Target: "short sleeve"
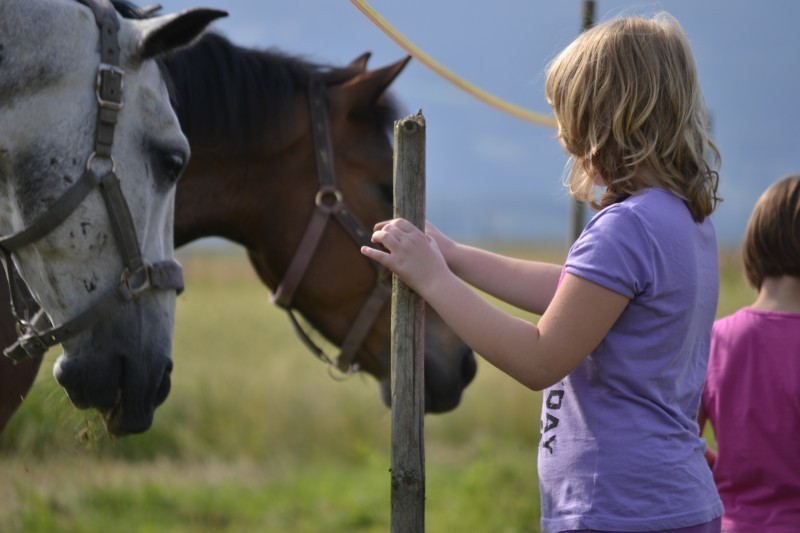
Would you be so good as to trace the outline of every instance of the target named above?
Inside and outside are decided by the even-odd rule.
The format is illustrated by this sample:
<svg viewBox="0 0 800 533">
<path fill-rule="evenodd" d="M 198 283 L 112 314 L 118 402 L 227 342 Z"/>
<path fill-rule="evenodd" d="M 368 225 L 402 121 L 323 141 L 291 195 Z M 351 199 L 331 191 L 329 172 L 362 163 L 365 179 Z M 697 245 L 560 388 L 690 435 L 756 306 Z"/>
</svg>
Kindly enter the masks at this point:
<svg viewBox="0 0 800 533">
<path fill-rule="evenodd" d="M 623 204 L 614 204 L 597 214 L 586 227 L 579 238 L 570 249 L 565 266 L 566 272 L 595 283 L 631 299 L 647 292 L 652 285 L 653 275 L 652 245 L 640 219 L 633 210 Z"/>
</svg>

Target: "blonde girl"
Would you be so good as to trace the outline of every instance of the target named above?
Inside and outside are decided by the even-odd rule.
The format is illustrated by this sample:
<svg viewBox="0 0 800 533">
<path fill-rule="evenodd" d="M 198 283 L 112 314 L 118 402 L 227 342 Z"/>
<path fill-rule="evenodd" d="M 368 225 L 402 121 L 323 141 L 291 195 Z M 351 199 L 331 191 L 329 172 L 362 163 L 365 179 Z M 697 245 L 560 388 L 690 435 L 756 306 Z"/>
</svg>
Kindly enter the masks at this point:
<svg viewBox="0 0 800 533">
<path fill-rule="evenodd" d="M 558 138 L 573 162 L 568 185 L 573 196 L 600 209 L 571 248 L 564 266 L 509 258 L 457 243 L 429 226 L 425 235 L 402 218 L 377 224 L 372 240 L 385 246 L 386 252 L 364 247 L 361 252 L 389 268 L 420 294 L 477 353 L 525 386 L 543 391 L 538 469 L 541 495 L 541 526 L 544 531 L 665 531 L 701 533 L 718 531 L 722 506 L 705 459 L 696 419 L 708 358 L 710 333 L 719 297 L 716 233 L 709 217 L 717 205 L 717 150 L 708 135 L 707 118 L 690 46 L 676 19 L 663 13 L 653 18 L 620 18 L 603 23 L 583 33 L 549 65 L 545 91 L 558 123 Z M 487 302 L 470 285 L 541 317 L 537 324 L 510 315 Z"/>
</svg>

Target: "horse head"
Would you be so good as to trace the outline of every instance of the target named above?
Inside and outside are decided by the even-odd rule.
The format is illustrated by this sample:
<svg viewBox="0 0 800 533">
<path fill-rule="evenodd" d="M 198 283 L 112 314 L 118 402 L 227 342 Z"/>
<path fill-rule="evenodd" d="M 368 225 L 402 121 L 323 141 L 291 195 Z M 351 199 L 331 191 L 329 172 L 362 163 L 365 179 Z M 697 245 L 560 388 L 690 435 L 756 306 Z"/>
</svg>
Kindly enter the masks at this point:
<svg viewBox="0 0 800 533">
<path fill-rule="evenodd" d="M 303 317 L 309 326 L 343 351 L 333 364 L 345 372 L 358 369 L 377 377 L 387 405 L 390 399 L 390 308 L 385 274 L 359 252 L 360 245 L 369 243 L 372 225 L 392 216 L 393 125 L 399 114 L 387 90 L 408 62 L 407 58 L 379 69 L 367 70 L 368 53 L 342 68 L 320 65 L 273 50 L 248 49 L 233 44 L 223 36 L 209 31 L 195 45 L 170 56 L 165 63 L 175 90 L 175 107 L 194 154 L 176 193 L 175 240 L 177 246 L 208 236 L 222 237 L 243 246 L 261 281 L 271 289 L 278 304 Z M 444 412 L 456 407 L 477 369 L 473 353 L 429 308 L 426 314 L 426 407 L 429 412 Z"/>
<path fill-rule="evenodd" d="M 390 85 L 406 66 L 410 58 L 405 58 L 393 64 L 371 71 L 366 69 L 368 55 L 363 55 L 353 61 L 348 68 L 359 66 L 362 71 L 343 83 L 332 83 L 329 88 L 332 131 L 337 170 L 343 196 L 370 233 L 374 223 L 392 217 L 392 175 L 393 155 L 391 130 L 384 137 L 375 133 L 376 125 L 372 125 L 372 135 L 366 135 L 363 131 L 370 119 L 376 120 L 375 108 L 398 117 L 391 111 L 392 105 L 386 93 Z M 449 328 L 431 308 L 426 306 L 425 313 L 425 407 L 427 412 L 445 412 L 453 409 L 459 404 L 463 390 L 472 380 L 476 371 L 476 364 L 472 352 Z M 390 357 L 390 305 L 384 305 L 375 319 L 373 329 L 365 339 L 357 357 L 360 365 L 379 380 L 382 400 L 389 406 L 391 398 L 389 361 Z M 340 250 L 337 256 L 343 272 L 358 268 L 361 277 L 369 279 L 368 271 L 375 264 L 360 265 L 357 259 L 349 256 L 358 246 L 351 246 L 346 255 Z M 342 294 L 359 294 L 366 298 L 363 282 L 356 283 L 356 276 L 351 274 L 352 286 L 342 288 Z M 320 264 L 328 264 L 338 261 L 332 252 L 327 259 L 320 250 Z M 324 284 L 325 268 L 318 270 L 316 283 Z M 341 332 L 342 326 L 328 320 L 324 326 Z"/>
<path fill-rule="evenodd" d="M 249 200 L 237 206 L 239 221 L 250 221 L 236 230 L 247 249 L 250 260 L 263 282 L 274 291 L 277 304 L 300 313 L 308 324 L 343 351 L 337 360 L 328 360 L 343 371 L 361 370 L 371 374 L 379 381 L 383 402 L 390 404 L 390 314 L 388 276 L 358 252 L 360 244 L 368 244 L 373 224 L 392 216 L 392 126 L 397 112 L 386 91 L 407 64 L 410 57 L 376 70 L 366 70 L 369 54 L 364 54 L 342 69 L 332 69 L 312 75 L 310 81 L 294 96 L 291 116 L 268 142 L 262 143 L 261 168 L 251 163 L 246 171 Z M 426 411 L 443 412 L 456 408 L 464 390 L 476 373 L 474 354 L 431 309 L 427 307 L 425 359 Z M 191 184 L 188 180 L 179 187 L 177 229 L 184 227 L 182 214 Z M 321 215 L 330 217 L 324 225 L 308 221 Z M 298 272 L 296 263 L 305 263 Z M 261 180 L 255 173 L 264 172 Z"/>
<path fill-rule="evenodd" d="M 214 19 L 225 13 L 202 9 L 140 21 L 120 20 L 107 0 L 4 0 L 0 5 L 0 231 L 0 246 L 11 277 L 19 275 L 46 315 L 19 317 L 26 329 L 17 350 L 39 355 L 49 346 L 61 342 L 64 351 L 55 364 L 54 375 L 78 408 L 99 408 L 112 435 L 144 431 L 151 425 L 154 410 L 167 396 L 170 386 L 172 332 L 174 322 L 175 292 L 180 286 L 180 269 L 173 259 L 173 206 L 175 185 L 189 156 L 189 146 L 180 129 L 155 58 L 194 39 Z"/>
</svg>

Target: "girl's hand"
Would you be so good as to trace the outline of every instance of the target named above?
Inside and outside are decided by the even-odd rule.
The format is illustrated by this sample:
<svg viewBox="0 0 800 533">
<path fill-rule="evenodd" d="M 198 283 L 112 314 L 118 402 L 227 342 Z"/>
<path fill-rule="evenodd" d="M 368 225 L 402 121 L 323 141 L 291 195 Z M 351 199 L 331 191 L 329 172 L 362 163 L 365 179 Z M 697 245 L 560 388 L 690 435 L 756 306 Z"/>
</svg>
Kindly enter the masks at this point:
<svg viewBox="0 0 800 533">
<path fill-rule="evenodd" d="M 457 244 L 456 242 L 441 232 L 429 222 L 426 221 L 425 230 L 426 234 L 434 240 L 448 265 L 451 265 L 452 258 L 454 257 Z"/>
<path fill-rule="evenodd" d="M 708 448 L 706 448 L 704 455 L 707 463 L 709 467 L 713 470 L 717 458 L 717 454 L 712 450 Z"/>
<path fill-rule="evenodd" d="M 413 290 L 424 297 L 426 290 L 434 285 L 440 276 L 449 274 L 449 270 L 436 241 L 423 233 L 411 223 L 404 219 L 395 219 L 375 224 L 372 242 L 381 244 L 389 253 L 365 246 L 361 248 L 361 253 L 389 269 L 396 274 Z"/>
</svg>

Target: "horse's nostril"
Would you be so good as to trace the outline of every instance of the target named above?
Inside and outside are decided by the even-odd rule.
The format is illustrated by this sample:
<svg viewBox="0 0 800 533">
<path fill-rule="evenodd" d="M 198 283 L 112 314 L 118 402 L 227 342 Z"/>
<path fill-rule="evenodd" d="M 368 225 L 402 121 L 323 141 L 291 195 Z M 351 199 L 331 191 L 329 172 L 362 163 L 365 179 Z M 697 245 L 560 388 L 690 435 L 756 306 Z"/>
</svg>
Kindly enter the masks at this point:
<svg viewBox="0 0 800 533">
<path fill-rule="evenodd" d="M 155 406 L 159 406 L 164 402 L 168 395 L 170 391 L 171 387 L 171 379 L 170 374 L 172 366 L 172 362 L 165 369 L 165 371 L 156 393 L 155 402 Z"/>
<path fill-rule="evenodd" d="M 463 358 L 462 359 L 462 366 L 461 370 L 463 387 L 469 385 L 474 378 L 477 372 L 477 363 L 474 354 L 471 349 L 467 348 Z"/>
</svg>

